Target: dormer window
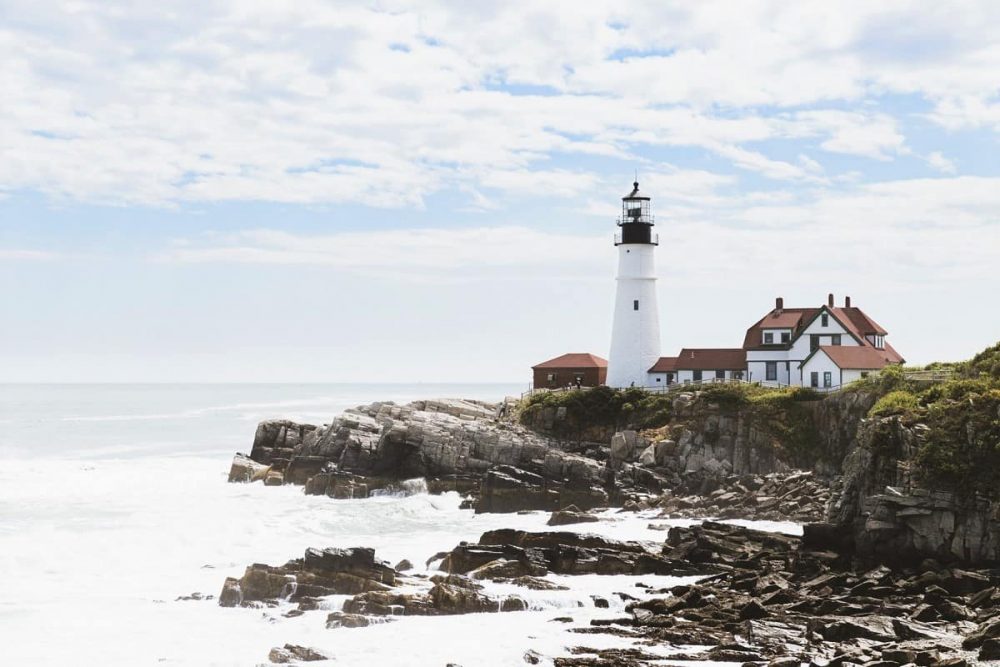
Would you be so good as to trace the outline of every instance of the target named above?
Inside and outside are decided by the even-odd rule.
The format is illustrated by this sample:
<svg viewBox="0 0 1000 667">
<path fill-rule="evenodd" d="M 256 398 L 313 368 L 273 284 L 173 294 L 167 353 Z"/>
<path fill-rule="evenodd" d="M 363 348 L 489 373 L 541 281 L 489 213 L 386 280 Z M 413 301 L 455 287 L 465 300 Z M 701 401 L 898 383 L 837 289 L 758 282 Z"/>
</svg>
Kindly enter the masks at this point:
<svg viewBox="0 0 1000 667">
<path fill-rule="evenodd" d="M 824 327 L 828 327 L 829 323 L 829 315 L 825 313 L 821 315 L 821 326 Z"/>
<path fill-rule="evenodd" d="M 791 336 L 790 332 L 782 332 L 781 335 L 781 342 L 784 343 L 789 343 L 790 341 L 790 336 Z"/>
<path fill-rule="evenodd" d="M 764 338 L 764 344 L 769 345 L 773 344 L 774 340 L 774 334 L 771 332 L 766 332 L 763 334 Z"/>
</svg>

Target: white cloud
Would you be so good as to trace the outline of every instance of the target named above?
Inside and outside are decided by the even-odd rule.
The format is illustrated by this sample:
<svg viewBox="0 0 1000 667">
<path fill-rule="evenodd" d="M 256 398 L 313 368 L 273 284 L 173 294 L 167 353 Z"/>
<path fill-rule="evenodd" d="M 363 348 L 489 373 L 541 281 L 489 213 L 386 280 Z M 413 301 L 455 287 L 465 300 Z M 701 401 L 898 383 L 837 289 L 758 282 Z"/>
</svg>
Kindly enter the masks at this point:
<svg viewBox="0 0 1000 667">
<path fill-rule="evenodd" d="M 956 173 L 957 169 L 955 163 L 946 157 L 939 151 L 934 151 L 927 155 L 926 159 L 929 165 L 941 173 L 950 174 Z"/>
<path fill-rule="evenodd" d="M 891 159 L 893 155 L 906 152 L 904 136 L 898 131 L 896 120 L 885 114 L 872 114 L 831 110 L 815 110 L 796 113 L 790 130 L 790 134 L 825 135 L 829 137 L 820 143 L 820 147 L 829 152 L 856 155 L 884 161 Z"/>
<path fill-rule="evenodd" d="M 787 153 L 759 142 L 796 142 L 814 136 L 824 151 L 888 160 L 908 150 L 896 117 L 859 108 L 884 94 L 918 95 L 934 106 L 931 118 L 949 128 L 999 127 L 996 80 L 1000 55 L 990 28 L 1000 22 L 1000 5 L 970 2 L 957 12 L 916 2 L 783 5 L 720 2 L 668 3 L 626 8 L 612 2 L 472 4 L 389 2 L 376 7 L 338 6 L 316 1 L 243 3 L 224 1 L 120 6 L 99 3 L 20 2 L 10 11 L 21 18 L 0 28 L 0 147 L 0 189 L 35 190 L 76 200 L 165 204 L 189 201 L 265 200 L 296 203 L 347 202 L 386 207 L 420 207 L 432 193 L 455 187 L 523 194 L 546 182 L 558 196 L 575 197 L 594 184 L 551 160 L 561 155 L 636 158 L 662 147 L 697 148 L 742 169 L 777 180 L 817 183 L 815 164 L 788 162 Z"/>
</svg>

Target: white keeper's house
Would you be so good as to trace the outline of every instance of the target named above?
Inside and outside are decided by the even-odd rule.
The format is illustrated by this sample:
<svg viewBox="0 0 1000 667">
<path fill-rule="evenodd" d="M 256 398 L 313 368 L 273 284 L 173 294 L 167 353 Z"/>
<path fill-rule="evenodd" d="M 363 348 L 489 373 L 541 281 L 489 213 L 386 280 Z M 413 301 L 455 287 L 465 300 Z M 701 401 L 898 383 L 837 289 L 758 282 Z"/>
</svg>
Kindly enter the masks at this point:
<svg viewBox="0 0 1000 667">
<path fill-rule="evenodd" d="M 623 197 L 614 242 L 618 256 L 610 356 L 607 361 L 593 354 L 578 353 L 565 354 L 534 366 L 533 388 L 555 388 L 604 384 L 614 387 L 665 387 L 673 384 L 725 380 L 741 380 L 777 386 L 802 386 L 825 390 L 836 389 L 893 364 L 902 364 L 904 359 L 886 341 L 887 332 L 846 297 L 842 306 L 836 306 L 832 293 L 824 306 L 808 308 L 785 308 L 783 298 L 776 299 L 774 308 L 748 329 L 741 348 L 685 348 L 675 357 L 660 357 L 660 325 L 654 252 L 659 244 L 648 195 L 639 192 L 639 183 L 634 181 L 632 190 Z"/>
<path fill-rule="evenodd" d="M 775 308 L 747 329 L 742 348 L 683 349 L 677 357 L 661 357 L 649 370 L 649 385 L 658 386 L 715 379 L 738 379 L 780 386 L 792 385 L 826 389 L 836 389 L 893 364 L 901 364 L 905 359 L 885 340 L 888 332 L 846 297 L 842 306 L 836 306 L 831 293 L 826 304 L 817 308 L 785 308 L 783 298 L 776 298 Z"/>
</svg>

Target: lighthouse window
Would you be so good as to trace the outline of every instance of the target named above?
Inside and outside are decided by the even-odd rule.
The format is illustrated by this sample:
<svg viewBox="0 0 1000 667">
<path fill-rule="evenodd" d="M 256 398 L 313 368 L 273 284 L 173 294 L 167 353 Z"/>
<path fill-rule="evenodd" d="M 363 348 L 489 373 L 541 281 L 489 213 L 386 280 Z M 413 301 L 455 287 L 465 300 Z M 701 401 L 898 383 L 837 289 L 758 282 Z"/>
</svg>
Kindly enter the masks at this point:
<svg viewBox="0 0 1000 667">
<path fill-rule="evenodd" d="M 637 311 L 639 310 L 639 300 L 634 300 L 633 305 L 634 310 Z"/>
</svg>

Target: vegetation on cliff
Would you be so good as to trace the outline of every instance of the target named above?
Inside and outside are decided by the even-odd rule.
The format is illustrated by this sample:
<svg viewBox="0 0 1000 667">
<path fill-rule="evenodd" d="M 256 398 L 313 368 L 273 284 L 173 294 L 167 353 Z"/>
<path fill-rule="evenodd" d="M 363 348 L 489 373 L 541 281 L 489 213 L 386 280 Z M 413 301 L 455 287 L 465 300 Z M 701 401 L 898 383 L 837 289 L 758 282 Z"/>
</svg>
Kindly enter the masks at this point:
<svg viewBox="0 0 1000 667">
<path fill-rule="evenodd" d="M 649 392 L 634 388 L 618 390 L 603 386 L 595 388 L 560 392 L 542 392 L 531 395 L 520 407 L 519 420 L 526 425 L 538 425 L 541 413 L 551 408 L 564 410 L 564 416 L 552 423 L 551 432 L 558 437 L 580 437 L 588 432 L 610 430 L 655 428 L 667 424 L 671 420 L 673 395 Z"/>
<path fill-rule="evenodd" d="M 922 435 L 913 460 L 916 477 L 924 486 L 951 490 L 962 495 L 1000 496 L 1000 342 L 981 352 L 968 361 L 948 364 L 931 364 L 929 370 L 951 370 L 952 378 L 930 384 L 908 378 L 904 369 L 893 367 L 857 385 L 853 390 L 873 392 L 880 396 L 868 415 L 874 418 L 892 417 L 911 427 L 922 425 Z M 875 447 L 886 449 L 876 442 Z"/>
</svg>

